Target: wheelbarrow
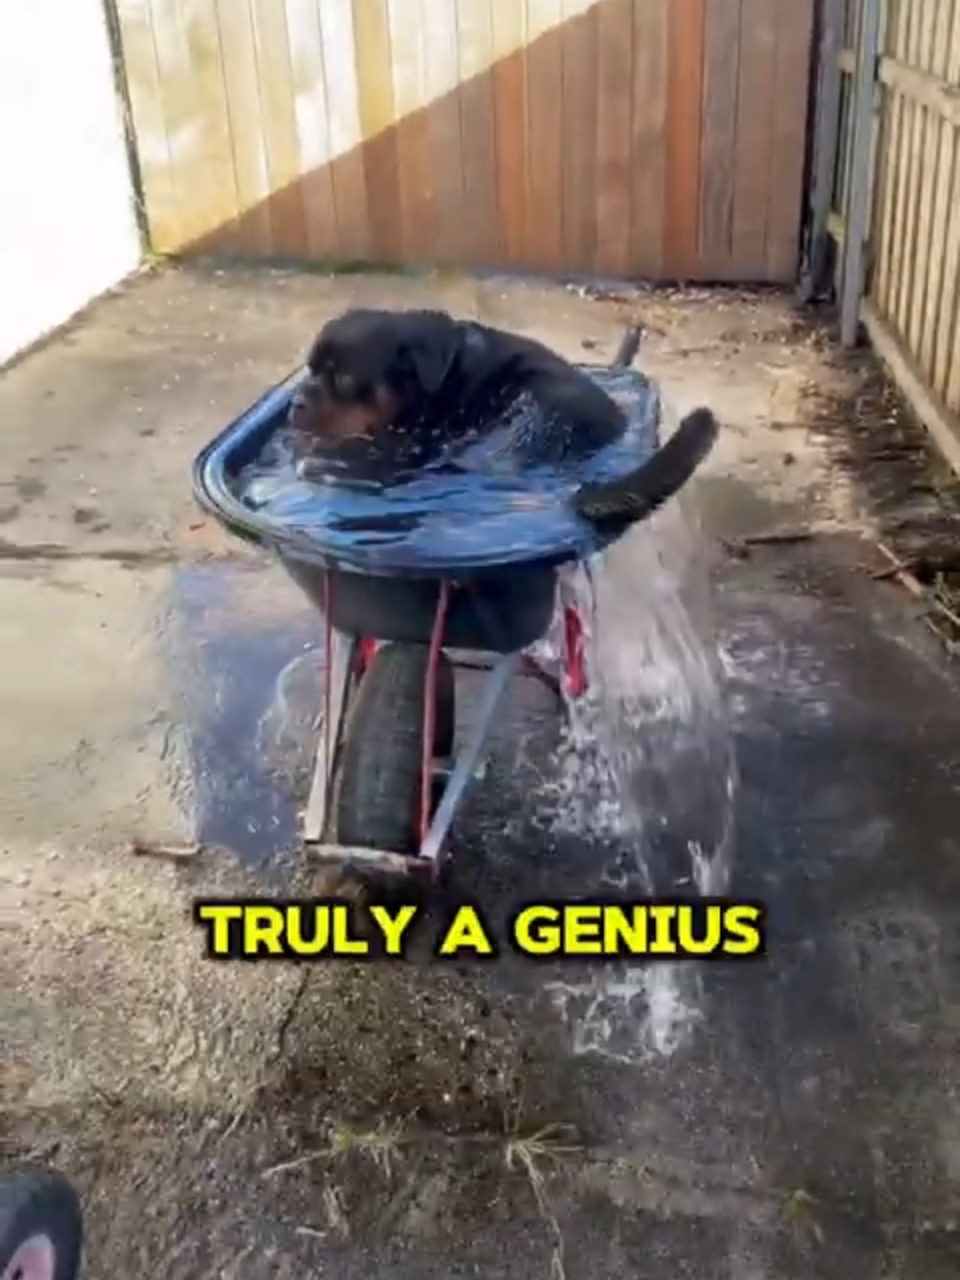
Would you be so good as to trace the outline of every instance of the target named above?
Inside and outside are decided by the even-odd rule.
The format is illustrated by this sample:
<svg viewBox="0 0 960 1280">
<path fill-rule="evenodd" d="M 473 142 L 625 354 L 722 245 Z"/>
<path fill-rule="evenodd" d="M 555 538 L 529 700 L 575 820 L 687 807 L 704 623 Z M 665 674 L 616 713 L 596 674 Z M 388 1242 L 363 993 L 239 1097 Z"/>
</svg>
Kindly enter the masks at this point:
<svg viewBox="0 0 960 1280">
<path fill-rule="evenodd" d="M 258 506 L 245 500 L 245 477 L 284 432 L 292 395 L 304 374 L 298 371 L 262 398 L 205 447 L 193 464 L 195 500 L 231 534 L 271 551 L 323 619 L 326 680 L 316 762 L 301 835 L 312 856 L 357 884 L 384 884 L 384 879 L 431 880 L 444 868 L 456 811 L 479 765 L 488 733 L 514 677 L 530 677 L 550 687 L 560 706 L 587 693 L 583 618 L 562 569 L 597 556 L 681 490 L 713 447 L 719 426 L 707 408 L 691 412 L 665 442 L 660 443 L 661 401 L 655 385 L 631 367 L 640 335 L 630 330 L 612 366 L 580 366 L 616 397 L 633 405 L 633 428 L 618 442 L 575 466 L 518 466 L 510 473 L 468 465 L 384 494 L 359 493 L 339 484 L 300 486 L 293 516 L 268 500 Z M 457 667 L 485 670 L 484 692 L 457 753 Z M 559 607 L 564 650 L 559 675 L 546 669 L 529 652 L 552 628 Z"/>
</svg>

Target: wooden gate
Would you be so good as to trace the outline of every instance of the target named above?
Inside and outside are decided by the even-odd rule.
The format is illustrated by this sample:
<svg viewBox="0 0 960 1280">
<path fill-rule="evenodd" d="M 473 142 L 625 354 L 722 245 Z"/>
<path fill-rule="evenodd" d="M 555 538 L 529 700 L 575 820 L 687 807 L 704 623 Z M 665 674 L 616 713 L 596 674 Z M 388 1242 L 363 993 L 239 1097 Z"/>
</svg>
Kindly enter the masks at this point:
<svg viewBox="0 0 960 1280">
<path fill-rule="evenodd" d="M 805 156 L 813 0 L 211 0 L 116 0 L 152 243 L 159 252 L 202 250 L 251 256 L 448 264 L 639 277 L 788 282 L 796 276 Z"/>
<path fill-rule="evenodd" d="M 956 469 L 960 470 L 960 0 L 824 0 L 814 188 L 811 203 L 814 228 L 808 265 L 813 289 L 824 271 L 831 245 L 835 247 L 842 336 L 849 346 L 857 340 L 860 323 Z"/>
</svg>

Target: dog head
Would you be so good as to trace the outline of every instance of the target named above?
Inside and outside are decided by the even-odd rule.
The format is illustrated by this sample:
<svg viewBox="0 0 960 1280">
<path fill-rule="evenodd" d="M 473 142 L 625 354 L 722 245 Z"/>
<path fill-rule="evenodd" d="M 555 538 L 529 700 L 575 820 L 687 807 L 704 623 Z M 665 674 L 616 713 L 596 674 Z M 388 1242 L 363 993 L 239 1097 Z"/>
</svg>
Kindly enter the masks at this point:
<svg viewBox="0 0 960 1280">
<path fill-rule="evenodd" d="M 289 418 L 297 443 L 309 452 L 318 447 L 328 446 L 334 448 L 352 439 L 374 436 L 389 426 L 399 412 L 400 404 L 387 388 L 382 388 L 370 399 L 351 402 L 331 399 L 321 379 L 310 374 L 297 388 L 291 401 Z"/>
<path fill-rule="evenodd" d="M 390 424 L 400 412 L 415 410 L 439 391 L 457 354 L 458 332 L 455 321 L 446 313 L 427 311 L 392 312 L 380 310 L 351 310 L 329 322 L 317 336 L 307 358 L 309 376 L 300 387 L 291 409 L 295 428 L 315 436 L 370 434 Z"/>
</svg>

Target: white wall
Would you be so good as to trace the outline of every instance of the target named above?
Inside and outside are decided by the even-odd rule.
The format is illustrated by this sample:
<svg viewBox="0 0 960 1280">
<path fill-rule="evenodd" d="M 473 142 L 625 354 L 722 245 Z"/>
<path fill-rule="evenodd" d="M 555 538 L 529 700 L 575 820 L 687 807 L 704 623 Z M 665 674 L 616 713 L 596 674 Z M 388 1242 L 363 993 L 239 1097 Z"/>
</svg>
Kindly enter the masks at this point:
<svg viewBox="0 0 960 1280">
<path fill-rule="evenodd" d="M 102 0 L 0 0 L 0 364 L 59 324 L 136 267 L 140 253 L 130 177 L 114 85 Z"/>
</svg>

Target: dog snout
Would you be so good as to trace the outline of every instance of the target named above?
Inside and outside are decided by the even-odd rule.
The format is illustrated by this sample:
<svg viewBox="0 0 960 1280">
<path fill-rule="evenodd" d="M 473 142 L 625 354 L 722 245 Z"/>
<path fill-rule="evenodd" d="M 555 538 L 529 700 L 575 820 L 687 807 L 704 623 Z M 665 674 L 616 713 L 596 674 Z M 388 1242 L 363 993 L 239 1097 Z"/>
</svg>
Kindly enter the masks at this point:
<svg viewBox="0 0 960 1280">
<path fill-rule="evenodd" d="M 298 386 L 291 397 L 288 416 L 289 423 L 297 430 L 305 430 L 317 414 L 320 402 L 319 390 L 311 379 Z"/>
<path fill-rule="evenodd" d="M 290 404 L 305 408 L 313 407 L 322 394 L 322 387 L 319 380 L 313 377 L 309 377 L 304 380 L 296 387 Z"/>
<path fill-rule="evenodd" d="M 309 405 L 305 398 L 298 392 L 293 395 L 290 404 L 288 414 L 288 420 L 290 425 L 296 429 L 300 428 L 303 422 L 305 416 L 309 411 Z"/>
</svg>

